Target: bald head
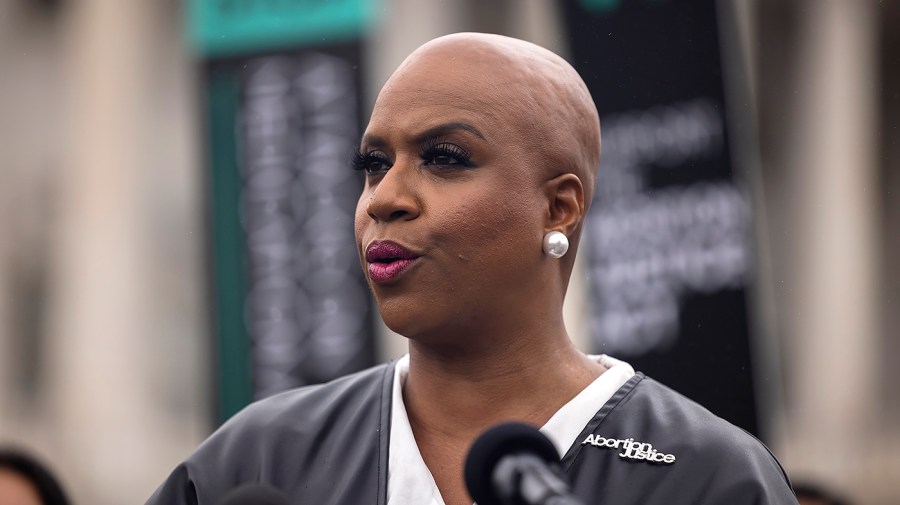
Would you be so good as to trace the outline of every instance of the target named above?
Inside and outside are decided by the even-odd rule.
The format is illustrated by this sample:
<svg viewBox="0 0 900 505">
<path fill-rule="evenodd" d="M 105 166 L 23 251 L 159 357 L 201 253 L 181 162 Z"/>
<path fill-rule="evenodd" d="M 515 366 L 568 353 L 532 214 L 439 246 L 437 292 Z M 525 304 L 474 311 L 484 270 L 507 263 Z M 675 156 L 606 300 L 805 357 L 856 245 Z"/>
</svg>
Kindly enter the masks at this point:
<svg viewBox="0 0 900 505">
<path fill-rule="evenodd" d="M 600 152 L 600 130 L 597 111 L 586 85 L 576 71 L 563 59 L 550 51 L 529 42 L 499 35 L 476 33 L 458 33 L 437 38 L 423 45 L 411 54 L 390 77 L 380 93 L 375 105 L 375 113 L 383 103 L 383 97 L 390 96 L 392 100 L 415 100 L 422 88 L 429 88 L 446 100 L 446 104 L 492 116 L 508 127 L 511 139 L 540 158 L 534 167 L 547 179 L 566 173 L 574 173 L 583 182 L 586 207 L 592 198 Z M 445 85 L 449 79 L 455 84 L 451 87 Z"/>
<path fill-rule="evenodd" d="M 457 345 L 459 335 L 490 333 L 486 321 L 502 332 L 523 324 L 522 314 L 547 314 L 548 307 L 561 309 L 593 187 L 599 157 L 600 139 L 598 116 L 586 86 L 574 69 L 558 56 L 533 44 L 501 36 L 467 33 L 438 38 L 420 47 L 395 71 L 379 93 L 353 164 L 366 175 L 355 216 L 357 243 L 384 321 L 395 331 L 414 339 L 427 335 L 444 335 Z M 371 252 L 390 240 L 403 246 L 415 257 L 407 270 L 396 261 L 382 262 Z M 551 231 L 565 234 L 572 246 L 559 260 L 544 252 L 543 240 Z M 551 320 L 556 316 L 526 323 L 528 331 Z"/>
</svg>

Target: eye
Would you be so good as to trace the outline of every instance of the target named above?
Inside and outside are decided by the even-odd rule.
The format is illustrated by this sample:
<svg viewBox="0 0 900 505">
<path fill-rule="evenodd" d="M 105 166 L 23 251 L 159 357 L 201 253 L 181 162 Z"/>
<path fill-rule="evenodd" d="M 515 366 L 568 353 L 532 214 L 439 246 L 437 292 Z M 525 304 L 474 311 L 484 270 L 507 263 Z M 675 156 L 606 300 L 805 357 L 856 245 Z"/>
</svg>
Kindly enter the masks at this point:
<svg viewBox="0 0 900 505">
<path fill-rule="evenodd" d="M 455 166 L 472 167 L 471 156 L 465 149 L 457 145 L 447 142 L 429 142 L 425 144 L 421 157 L 425 166 L 444 166 L 451 167 Z"/>
<path fill-rule="evenodd" d="M 364 154 L 357 149 L 352 156 L 351 165 L 354 170 L 360 171 L 364 171 L 369 175 L 375 175 L 383 173 L 390 169 L 392 165 L 389 159 L 383 152 L 377 151 L 372 151 Z"/>
<path fill-rule="evenodd" d="M 426 160 L 426 165 L 455 165 L 460 163 L 455 157 L 449 154 L 437 154 L 432 156 L 430 160 Z"/>
</svg>

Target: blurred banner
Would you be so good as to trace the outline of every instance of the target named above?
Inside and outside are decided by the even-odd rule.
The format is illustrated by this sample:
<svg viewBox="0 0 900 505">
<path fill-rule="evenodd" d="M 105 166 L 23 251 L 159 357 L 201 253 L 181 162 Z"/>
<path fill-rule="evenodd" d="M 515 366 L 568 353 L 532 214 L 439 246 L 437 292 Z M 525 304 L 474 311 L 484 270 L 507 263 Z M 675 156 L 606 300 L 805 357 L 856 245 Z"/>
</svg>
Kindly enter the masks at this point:
<svg viewBox="0 0 900 505">
<path fill-rule="evenodd" d="M 377 6 L 376 0 L 188 0 L 188 36 L 195 50 L 208 57 L 232 57 L 238 54 L 265 53 L 280 49 L 287 50 L 305 46 L 316 46 L 328 41 L 343 40 L 356 40 L 361 32 L 370 24 Z"/>
<path fill-rule="evenodd" d="M 617 356 L 752 433 L 758 432 L 748 312 L 748 285 L 752 271 L 752 212 L 746 188 L 735 174 L 726 111 L 716 2 L 712 0 L 566 0 L 564 7 L 573 63 L 587 82 L 600 113 L 603 137 L 601 167 L 584 241 L 591 290 L 590 325 L 593 350 Z"/>
<path fill-rule="evenodd" d="M 249 402 L 295 387 L 326 381 L 374 364 L 374 345 L 369 300 L 358 257 L 353 230 L 353 216 L 362 181 L 349 169 L 349 154 L 358 142 L 361 45 L 357 38 L 369 19 L 371 3 L 364 0 L 278 2 L 243 0 L 195 0 L 190 3 L 190 33 L 199 54 L 204 56 L 211 214 L 211 234 L 217 353 L 218 420 L 222 422 Z"/>
</svg>

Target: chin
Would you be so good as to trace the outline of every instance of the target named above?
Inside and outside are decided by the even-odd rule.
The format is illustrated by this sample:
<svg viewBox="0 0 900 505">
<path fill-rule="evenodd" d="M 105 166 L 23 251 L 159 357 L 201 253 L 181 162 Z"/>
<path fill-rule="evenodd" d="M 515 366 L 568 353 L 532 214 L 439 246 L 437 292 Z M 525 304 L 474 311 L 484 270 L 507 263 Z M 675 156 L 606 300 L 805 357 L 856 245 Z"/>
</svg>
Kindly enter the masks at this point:
<svg viewBox="0 0 900 505">
<path fill-rule="evenodd" d="M 384 323 L 390 330 L 402 336 L 409 338 L 410 335 L 414 335 L 421 331 L 419 327 L 422 323 L 421 316 L 417 316 L 413 313 L 409 311 L 397 310 L 393 310 L 389 307 L 379 305 L 379 312 Z"/>
<path fill-rule="evenodd" d="M 402 336 L 412 339 L 416 339 L 434 333 L 443 326 L 434 322 L 442 320 L 433 311 L 423 307 L 421 303 L 404 303 L 400 300 L 393 299 L 386 301 L 379 301 L 378 306 L 379 312 L 384 323 L 390 330 Z"/>
</svg>

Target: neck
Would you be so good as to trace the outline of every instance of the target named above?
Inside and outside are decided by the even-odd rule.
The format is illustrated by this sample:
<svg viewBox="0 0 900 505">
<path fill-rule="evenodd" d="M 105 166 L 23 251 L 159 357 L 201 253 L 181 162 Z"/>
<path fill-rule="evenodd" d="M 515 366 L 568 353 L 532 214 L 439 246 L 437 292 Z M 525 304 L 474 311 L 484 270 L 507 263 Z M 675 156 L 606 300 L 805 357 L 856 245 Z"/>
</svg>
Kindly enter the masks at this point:
<svg viewBox="0 0 900 505">
<path fill-rule="evenodd" d="M 490 425 L 513 420 L 524 422 L 540 427 L 560 408 L 603 372 L 602 366 L 586 357 L 572 345 L 560 320 L 555 333 L 543 328 L 539 331 L 521 329 L 510 335 L 480 333 L 456 340 L 457 346 L 436 346 L 420 340 L 410 340 L 410 370 L 404 390 L 405 404 L 415 431 L 423 430 L 448 437 L 471 439 Z"/>
</svg>

